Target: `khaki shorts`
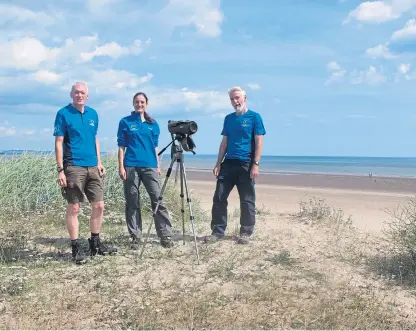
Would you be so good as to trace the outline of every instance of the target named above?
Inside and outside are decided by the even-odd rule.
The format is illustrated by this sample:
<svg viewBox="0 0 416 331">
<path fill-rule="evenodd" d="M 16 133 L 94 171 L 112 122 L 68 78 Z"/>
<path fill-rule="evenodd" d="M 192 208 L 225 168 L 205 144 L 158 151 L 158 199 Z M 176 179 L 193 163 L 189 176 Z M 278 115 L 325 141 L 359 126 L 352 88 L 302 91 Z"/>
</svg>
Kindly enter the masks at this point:
<svg viewBox="0 0 416 331">
<path fill-rule="evenodd" d="M 95 202 L 103 201 L 103 180 L 99 173 L 98 167 L 69 166 L 67 166 L 64 171 L 66 176 L 67 186 L 63 189 L 63 194 L 69 204 L 74 204 L 86 201 L 85 200 L 85 195 L 90 203 Z"/>
</svg>

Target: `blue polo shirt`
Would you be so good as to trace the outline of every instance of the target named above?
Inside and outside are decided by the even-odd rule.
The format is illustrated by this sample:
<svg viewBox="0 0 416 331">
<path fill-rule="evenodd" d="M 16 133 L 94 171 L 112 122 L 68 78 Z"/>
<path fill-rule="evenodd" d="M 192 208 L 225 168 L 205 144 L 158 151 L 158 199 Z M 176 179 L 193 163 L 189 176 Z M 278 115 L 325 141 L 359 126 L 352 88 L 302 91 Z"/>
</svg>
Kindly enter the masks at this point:
<svg viewBox="0 0 416 331">
<path fill-rule="evenodd" d="M 125 117 L 120 120 L 117 135 L 117 142 L 119 147 L 125 147 L 126 149 L 124 157 L 124 165 L 130 167 L 157 168 L 157 158 L 155 148 L 158 147 L 160 131 L 158 124 L 154 119 L 152 123 L 147 121 L 142 122 L 140 115 L 133 111 L 130 115 Z"/>
<path fill-rule="evenodd" d="M 238 116 L 235 112 L 228 114 L 224 120 L 223 129 L 221 134 L 228 137 L 227 149 L 226 152 L 225 159 L 236 159 L 240 161 L 247 162 L 251 161 L 254 157 L 254 135 L 265 135 L 266 133 L 262 118 L 260 114 L 251 110 L 247 110 L 244 114 Z"/>
<path fill-rule="evenodd" d="M 87 106 L 84 107 L 84 112 L 82 113 L 72 106 L 72 104 L 69 104 L 58 111 L 55 120 L 53 136 L 64 136 L 63 147 L 63 162 L 65 166 L 97 166 L 98 162 L 96 150 L 96 138 L 99 122 L 97 113 L 94 109 Z"/>
</svg>

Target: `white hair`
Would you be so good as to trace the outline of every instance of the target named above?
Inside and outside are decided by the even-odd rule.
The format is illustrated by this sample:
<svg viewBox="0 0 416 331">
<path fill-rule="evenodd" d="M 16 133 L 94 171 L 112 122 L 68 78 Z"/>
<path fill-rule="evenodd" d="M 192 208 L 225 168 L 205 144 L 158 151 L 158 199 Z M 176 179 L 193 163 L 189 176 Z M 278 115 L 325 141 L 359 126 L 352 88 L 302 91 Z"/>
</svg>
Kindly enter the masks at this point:
<svg viewBox="0 0 416 331">
<path fill-rule="evenodd" d="M 239 92 L 244 96 L 246 96 L 246 93 L 244 89 L 238 86 L 236 86 L 231 88 L 228 90 L 228 94 L 230 97 L 232 93 L 235 92 Z"/>
<path fill-rule="evenodd" d="M 72 87 L 71 90 L 72 91 L 74 90 L 75 86 L 80 85 L 84 85 L 86 89 L 86 93 L 88 94 L 88 87 L 87 83 L 81 81 L 77 81 Z"/>
</svg>

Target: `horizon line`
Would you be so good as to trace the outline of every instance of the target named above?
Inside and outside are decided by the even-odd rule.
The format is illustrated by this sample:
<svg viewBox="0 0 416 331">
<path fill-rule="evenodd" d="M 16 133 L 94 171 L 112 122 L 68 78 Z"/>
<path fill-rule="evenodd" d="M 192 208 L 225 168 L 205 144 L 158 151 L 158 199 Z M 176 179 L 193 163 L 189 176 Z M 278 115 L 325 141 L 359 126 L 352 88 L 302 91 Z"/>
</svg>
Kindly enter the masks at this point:
<svg viewBox="0 0 416 331">
<path fill-rule="evenodd" d="M 352 155 L 301 155 L 292 154 L 294 155 L 270 154 L 264 154 L 260 157 L 281 157 L 285 158 L 292 157 L 302 157 L 309 158 L 313 157 L 336 158 L 416 158 L 416 156 L 393 156 L 383 155 L 385 156 L 380 155 L 376 156 Z M 47 150 L 25 149 L 0 149 L 0 154 L 3 154 L 7 152 L 28 152 L 49 153 L 55 153 L 54 150 Z M 210 156 L 217 157 L 219 154 L 201 153 L 196 153 L 196 156 Z M 114 150 L 108 151 L 101 151 L 101 154 L 106 154 L 118 152 L 115 148 Z"/>
</svg>

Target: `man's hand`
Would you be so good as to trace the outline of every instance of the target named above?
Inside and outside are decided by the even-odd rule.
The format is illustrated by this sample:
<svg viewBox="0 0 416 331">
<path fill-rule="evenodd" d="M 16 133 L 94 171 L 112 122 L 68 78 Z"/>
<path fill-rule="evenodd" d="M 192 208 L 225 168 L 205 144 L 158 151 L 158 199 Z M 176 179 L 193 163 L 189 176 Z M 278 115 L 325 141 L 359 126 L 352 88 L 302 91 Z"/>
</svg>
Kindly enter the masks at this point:
<svg viewBox="0 0 416 331">
<path fill-rule="evenodd" d="M 216 178 L 219 174 L 221 169 L 221 164 L 216 164 L 216 165 L 213 170 L 213 173 Z"/>
<path fill-rule="evenodd" d="M 62 187 L 66 187 L 67 185 L 66 176 L 64 172 L 65 171 L 60 171 L 58 174 L 58 184 Z"/>
<path fill-rule="evenodd" d="M 119 174 L 120 178 L 124 181 L 126 180 L 126 172 L 124 167 L 123 167 L 119 169 Z"/>
<path fill-rule="evenodd" d="M 250 172 L 250 177 L 253 181 L 254 180 L 258 177 L 259 173 L 259 166 L 255 164 L 253 164 Z"/>
<path fill-rule="evenodd" d="M 104 167 L 100 162 L 97 167 L 100 175 L 100 177 L 104 177 L 106 173 L 106 169 Z"/>
</svg>

